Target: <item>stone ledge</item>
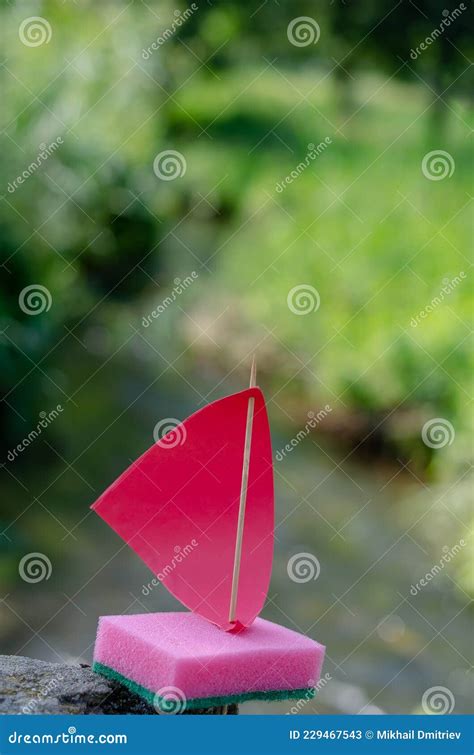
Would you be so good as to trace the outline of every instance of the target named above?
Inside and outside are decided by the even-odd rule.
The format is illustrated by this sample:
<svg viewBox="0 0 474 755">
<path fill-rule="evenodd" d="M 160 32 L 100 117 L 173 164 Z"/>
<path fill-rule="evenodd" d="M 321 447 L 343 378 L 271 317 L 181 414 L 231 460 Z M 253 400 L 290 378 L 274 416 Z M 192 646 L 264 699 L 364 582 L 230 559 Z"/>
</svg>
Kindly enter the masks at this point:
<svg viewBox="0 0 474 755">
<path fill-rule="evenodd" d="M 89 666 L 51 663 L 25 657 L 0 655 L 0 714 L 119 714 L 156 715 L 157 711 L 153 707 L 118 683 L 104 678 L 93 672 Z M 202 710 L 184 711 L 183 714 L 204 714 L 209 715 L 238 714 L 238 705 L 229 705 L 227 710 L 222 706 Z"/>
</svg>

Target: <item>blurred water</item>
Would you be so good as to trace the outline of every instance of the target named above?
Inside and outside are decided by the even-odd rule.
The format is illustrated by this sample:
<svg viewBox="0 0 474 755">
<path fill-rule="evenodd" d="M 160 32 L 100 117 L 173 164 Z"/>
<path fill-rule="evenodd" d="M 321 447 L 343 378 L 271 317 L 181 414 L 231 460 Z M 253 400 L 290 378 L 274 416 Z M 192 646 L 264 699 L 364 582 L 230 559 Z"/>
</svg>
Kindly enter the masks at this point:
<svg viewBox="0 0 474 755">
<path fill-rule="evenodd" d="M 276 537 L 273 575 L 264 617 L 310 635 L 327 646 L 326 682 L 315 700 L 299 705 L 299 713 L 420 712 L 423 692 L 440 684 L 453 692 L 457 714 L 470 711 L 468 598 L 456 589 L 446 570 L 414 597 L 409 590 L 443 554 L 428 553 L 422 537 L 423 520 L 416 524 L 423 511 L 408 508 L 417 484 L 395 468 L 363 465 L 314 435 L 304 440 L 275 467 L 276 499 Z M 76 344 L 56 368 L 55 378 L 72 398 L 54 428 L 11 467 L 5 487 L 9 508 L 4 539 L 14 562 L 1 609 L 1 652 L 26 655 L 47 660 L 91 661 L 97 618 L 101 614 L 181 609 L 161 585 L 145 596 L 142 589 L 152 578 L 148 569 L 88 507 L 106 486 L 151 443 L 154 424 L 163 417 L 183 418 L 202 405 L 201 396 L 222 377 L 209 364 L 179 375 L 163 358 L 151 366 L 137 354 L 135 360 L 120 354 L 104 365 L 104 356 Z M 47 554 L 54 566 L 50 579 L 37 584 L 25 584 L 16 573 L 17 558 L 31 550 Z M 321 569 L 318 578 L 298 583 L 288 577 L 288 560 L 300 552 L 317 557 Z M 284 446 L 294 433 L 275 403 L 268 403 L 275 450 Z M 294 703 L 244 704 L 241 713 L 290 712 Z M 235 376 L 223 381 L 212 398 L 243 387 Z"/>
</svg>

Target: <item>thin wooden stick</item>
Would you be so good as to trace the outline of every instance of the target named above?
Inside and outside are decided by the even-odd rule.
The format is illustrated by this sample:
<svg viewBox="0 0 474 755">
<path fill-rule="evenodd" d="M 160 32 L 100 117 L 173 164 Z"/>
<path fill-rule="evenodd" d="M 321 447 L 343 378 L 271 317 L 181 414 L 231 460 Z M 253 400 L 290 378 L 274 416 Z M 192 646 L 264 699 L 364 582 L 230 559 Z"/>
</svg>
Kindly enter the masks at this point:
<svg viewBox="0 0 474 755">
<path fill-rule="evenodd" d="M 238 590 L 238 586 L 240 570 L 242 545 L 249 472 L 250 456 L 254 408 L 255 399 L 251 396 L 248 402 L 246 426 L 244 449 L 241 485 L 239 510 L 235 550 L 231 594 L 229 614 L 229 622 L 234 622 L 235 618 Z M 256 361 L 255 356 L 253 356 L 251 368 L 249 387 L 255 387 L 256 383 Z"/>
</svg>

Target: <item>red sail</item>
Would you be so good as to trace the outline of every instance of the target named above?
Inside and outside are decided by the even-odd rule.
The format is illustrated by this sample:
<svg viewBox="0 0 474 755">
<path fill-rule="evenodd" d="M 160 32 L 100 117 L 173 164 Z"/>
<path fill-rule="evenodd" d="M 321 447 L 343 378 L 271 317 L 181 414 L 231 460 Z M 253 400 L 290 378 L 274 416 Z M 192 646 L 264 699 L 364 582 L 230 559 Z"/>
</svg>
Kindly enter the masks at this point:
<svg viewBox="0 0 474 755">
<path fill-rule="evenodd" d="M 273 476 L 270 433 L 263 393 L 257 388 L 251 388 L 212 403 L 189 417 L 149 449 L 109 487 L 92 507 L 137 553 L 172 594 L 191 610 L 226 630 L 251 624 L 264 605 L 268 589 L 272 564 L 274 519 Z M 248 484 L 235 624 L 229 624 L 229 614 L 248 402 L 251 396 L 255 399 Z"/>
</svg>

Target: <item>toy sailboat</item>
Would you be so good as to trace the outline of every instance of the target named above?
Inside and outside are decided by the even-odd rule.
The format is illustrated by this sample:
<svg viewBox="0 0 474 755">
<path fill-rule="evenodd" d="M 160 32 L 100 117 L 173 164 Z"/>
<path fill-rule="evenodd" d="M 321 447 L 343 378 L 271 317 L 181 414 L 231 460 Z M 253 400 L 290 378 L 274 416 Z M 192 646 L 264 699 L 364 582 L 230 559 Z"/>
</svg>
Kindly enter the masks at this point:
<svg viewBox="0 0 474 755">
<path fill-rule="evenodd" d="M 257 617 L 266 600 L 272 566 L 274 518 L 273 468 L 269 425 L 263 393 L 256 386 L 256 360 L 252 362 L 250 388 L 213 402 L 181 422 L 134 462 L 101 496 L 92 507 L 145 562 L 162 584 L 191 611 L 100 617 L 93 668 L 101 674 L 120 681 L 164 712 L 178 712 L 253 699 L 284 699 L 313 695 L 324 657 L 324 646 L 300 634 Z"/>
</svg>

